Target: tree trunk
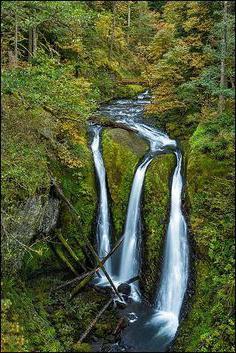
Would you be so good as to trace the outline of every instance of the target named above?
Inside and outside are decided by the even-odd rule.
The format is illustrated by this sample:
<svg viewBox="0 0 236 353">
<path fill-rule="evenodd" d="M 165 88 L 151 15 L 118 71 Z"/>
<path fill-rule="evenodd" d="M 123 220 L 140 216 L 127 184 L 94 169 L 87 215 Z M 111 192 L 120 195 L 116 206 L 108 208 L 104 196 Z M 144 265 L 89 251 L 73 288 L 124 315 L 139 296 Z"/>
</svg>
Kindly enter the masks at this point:
<svg viewBox="0 0 236 353">
<path fill-rule="evenodd" d="M 35 25 L 32 30 L 33 34 L 33 38 L 32 38 L 33 40 L 32 45 L 33 51 L 33 55 L 36 53 L 37 49 L 37 29 Z"/>
<path fill-rule="evenodd" d="M 78 342 L 78 344 L 81 344 L 84 339 L 85 339 L 97 322 L 102 315 L 110 305 L 112 303 L 113 299 L 110 299 L 105 305 L 99 312 L 92 322 L 90 324 L 84 333 L 80 338 Z"/>
<path fill-rule="evenodd" d="M 109 54 L 109 59 L 111 59 L 113 49 L 114 37 L 115 28 L 116 22 L 116 3 L 117 2 L 113 1 L 113 19 L 111 33 L 110 41 Z"/>
<path fill-rule="evenodd" d="M 33 37 L 33 33 L 32 28 L 29 28 L 28 39 L 28 61 L 30 61 L 33 53 L 33 43 L 32 45 L 33 39 L 32 41 Z"/>
<path fill-rule="evenodd" d="M 29 50 L 28 57 L 28 61 L 32 60 L 31 59 L 34 55 L 37 49 L 37 31 L 35 26 L 30 28 L 29 29 L 28 49 Z"/>
<path fill-rule="evenodd" d="M 222 41 L 221 56 L 221 60 L 220 79 L 220 87 L 222 91 L 225 87 L 225 80 L 226 82 L 225 75 L 225 60 L 227 48 L 227 1 L 224 1 L 223 14 L 223 26 Z M 219 97 L 219 112 L 220 114 L 223 112 L 225 105 L 225 99 L 224 94 L 221 93 Z"/>
<path fill-rule="evenodd" d="M 128 3 L 128 16 L 127 25 L 129 29 L 130 25 L 131 21 L 130 23 L 131 17 L 131 11 L 130 0 Z"/>
<path fill-rule="evenodd" d="M 15 17 L 15 66 L 19 65 L 18 64 L 18 20 L 16 15 Z"/>
</svg>

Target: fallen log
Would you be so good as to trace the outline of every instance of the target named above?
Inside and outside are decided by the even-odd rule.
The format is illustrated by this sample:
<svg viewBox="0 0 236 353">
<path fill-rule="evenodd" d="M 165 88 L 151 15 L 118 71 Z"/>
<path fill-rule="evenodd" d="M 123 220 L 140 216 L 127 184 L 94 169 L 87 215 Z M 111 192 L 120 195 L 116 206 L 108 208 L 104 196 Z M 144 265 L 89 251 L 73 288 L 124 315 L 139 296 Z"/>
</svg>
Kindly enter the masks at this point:
<svg viewBox="0 0 236 353">
<path fill-rule="evenodd" d="M 97 254 L 88 238 L 85 236 L 84 236 L 86 244 L 94 257 L 99 267 L 100 267 L 114 291 L 121 301 L 122 301 L 122 299 L 114 284 L 106 270 L 102 262 Z M 51 181 L 55 188 L 57 192 L 59 197 L 63 200 L 64 200 L 67 205 L 73 212 L 77 217 L 76 218 L 77 223 L 81 226 L 80 219 L 80 217 L 77 211 L 66 197 L 62 191 L 56 183 L 53 177 L 51 177 Z"/>
<path fill-rule="evenodd" d="M 135 127 L 131 127 L 125 124 L 125 123 L 114 121 L 116 120 L 112 120 L 104 116 L 96 115 L 92 115 L 88 120 L 89 122 L 101 125 L 102 127 L 111 128 L 118 128 L 123 129 L 129 132 L 138 132 L 138 131 Z"/>
<path fill-rule="evenodd" d="M 88 272 L 83 274 L 82 275 L 75 278 L 69 281 L 68 281 L 57 287 L 56 286 L 56 290 L 59 289 L 60 289 L 76 282 L 82 280 L 86 277 L 92 275 L 93 275 L 99 271 L 101 269 L 100 266 L 99 266 Z M 103 265 L 107 259 L 112 255 L 121 244 L 123 242 L 124 238 L 123 237 L 119 239 L 119 240 L 110 252 L 101 260 L 101 261 Z M 80 287 L 79 288 L 80 290 Z"/>
<path fill-rule="evenodd" d="M 80 238 L 79 240 L 76 236 L 75 238 L 76 242 L 81 249 L 85 257 L 85 262 L 89 264 L 88 268 L 93 268 L 94 264 L 94 260 L 91 256 L 90 252 L 86 245 L 87 244 L 81 244 Z"/>
<path fill-rule="evenodd" d="M 71 256 L 80 267 L 85 271 L 87 270 L 83 264 L 84 263 L 80 262 L 77 256 L 65 239 L 62 235 L 63 234 L 57 234 L 57 236 L 65 248 Z"/>
<path fill-rule="evenodd" d="M 88 276 L 83 278 L 81 282 L 74 288 L 70 294 L 70 300 L 74 298 L 77 293 L 78 293 L 80 289 L 84 288 L 91 280 L 93 276 L 93 274 L 91 274 Z"/>
<path fill-rule="evenodd" d="M 136 276 L 132 278 L 125 282 L 128 284 L 131 284 L 139 279 L 139 275 Z"/>
<path fill-rule="evenodd" d="M 59 247 L 55 246 L 54 248 L 57 255 L 60 259 L 61 260 L 65 263 L 68 268 L 77 276 L 78 274 L 76 270 L 75 270 L 73 266 L 67 258 L 63 253 L 62 251 Z"/>
<path fill-rule="evenodd" d="M 110 299 L 105 305 L 99 312 L 95 318 L 91 323 L 86 330 L 82 335 L 77 343 L 80 344 L 81 344 L 84 339 L 85 339 L 97 322 L 98 320 L 102 315 L 105 311 L 110 305 L 112 303 L 113 299 Z"/>
<path fill-rule="evenodd" d="M 94 270 L 92 270 L 88 272 L 76 277 L 73 279 L 66 282 L 55 288 L 55 290 L 58 290 L 67 286 L 68 285 L 73 284 L 74 282 L 83 280 L 84 278 L 92 274 L 94 274 Z"/>
<path fill-rule="evenodd" d="M 127 326 L 126 321 L 124 317 L 122 317 L 119 321 L 113 333 L 113 335 L 117 336 L 123 329 Z"/>
</svg>

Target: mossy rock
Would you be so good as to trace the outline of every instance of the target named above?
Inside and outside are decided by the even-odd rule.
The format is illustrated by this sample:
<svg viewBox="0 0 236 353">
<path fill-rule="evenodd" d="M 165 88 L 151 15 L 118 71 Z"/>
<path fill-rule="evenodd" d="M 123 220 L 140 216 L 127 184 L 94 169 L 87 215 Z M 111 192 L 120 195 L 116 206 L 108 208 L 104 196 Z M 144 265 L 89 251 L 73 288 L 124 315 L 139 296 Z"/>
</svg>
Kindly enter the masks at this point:
<svg viewBox="0 0 236 353">
<path fill-rule="evenodd" d="M 163 252 L 163 247 L 166 230 L 166 226 L 168 223 L 170 200 L 170 190 L 171 178 L 174 168 L 174 156 L 170 155 L 159 155 L 153 160 L 147 172 L 144 187 L 143 212 L 142 210 L 144 224 L 143 245 L 143 257 L 145 260 L 142 265 L 142 282 L 143 292 L 150 300 L 152 303 L 153 296 L 157 288 L 157 286 L 160 276 Z"/>
<path fill-rule="evenodd" d="M 144 293 L 150 300 L 156 288 L 159 275 L 159 266 L 161 258 L 162 245 L 165 235 L 165 225 L 167 221 L 170 198 L 170 192 L 169 187 L 171 174 L 174 168 L 174 157 L 171 155 L 161 155 L 156 157 L 149 166 L 144 184 L 144 195 L 142 211 L 144 224 L 143 247 L 145 261 L 142 271 L 142 283 Z M 130 192 L 135 171 L 140 160 L 147 150 L 148 146 L 141 138 L 134 134 L 119 129 L 105 131 L 103 135 L 103 151 L 112 203 L 112 212 L 116 239 L 120 237 L 124 226 Z M 148 262 L 148 266 L 144 265 Z"/>
<path fill-rule="evenodd" d="M 190 150 L 188 158 L 187 175 L 187 188 L 190 210 L 190 221 L 194 238 L 196 258 L 195 263 L 196 280 L 195 293 L 190 303 L 191 308 L 186 318 L 181 324 L 179 334 L 174 345 L 174 350 L 180 352 L 207 351 L 222 352 L 226 351 L 233 352 L 234 348 L 234 329 L 233 306 L 234 298 L 233 257 L 234 241 L 233 236 L 234 220 L 233 199 L 234 195 L 233 178 L 233 161 L 232 157 L 226 160 L 218 160 L 208 153 L 198 149 L 198 146 L 193 138 L 194 143 L 190 143 Z"/>
</svg>

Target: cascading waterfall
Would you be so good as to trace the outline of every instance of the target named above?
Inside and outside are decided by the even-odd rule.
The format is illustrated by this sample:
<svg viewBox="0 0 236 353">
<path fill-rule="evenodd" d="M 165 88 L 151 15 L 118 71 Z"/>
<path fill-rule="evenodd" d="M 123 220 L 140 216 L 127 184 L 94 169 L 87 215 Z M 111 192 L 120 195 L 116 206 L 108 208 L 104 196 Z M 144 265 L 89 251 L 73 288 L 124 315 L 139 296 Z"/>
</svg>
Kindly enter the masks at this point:
<svg viewBox="0 0 236 353">
<path fill-rule="evenodd" d="M 101 259 L 107 255 L 111 249 L 110 244 L 110 220 L 107 189 L 106 174 L 105 168 L 100 148 L 100 137 L 102 128 L 97 125 L 92 125 L 90 128 L 93 133 L 93 140 L 91 146 L 94 162 L 96 172 L 99 183 L 100 196 L 99 199 L 99 205 L 97 221 L 97 227 L 96 232 L 97 242 L 98 254 Z M 105 262 L 104 266 L 108 273 L 111 274 L 111 259 L 109 259 Z M 99 283 L 106 282 L 106 278 L 101 270 L 100 272 L 101 279 L 100 277 Z"/>
<path fill-rule="evenodd" d="M 139 274 L 140 262 L 140 246 L 141 240 L 140 217 L 140 207 L 141 195 L 145 176 L 148 166 L 157 153 L 162 151 L 168 147 L 176 147 L 176 142 L 168 138 L 168 136 L 144 124 L 135 122 L 128 119 L 123 119 L 122 122 L 135 128 L 138 134 L 149 141 L 150 149 L 146 156 L 144 157 L 142 162 L 136 170 L 133 181 L 129 200 L 126 221 L 125 225 L 124 240 L 122 247 L 122 252 L 120 260 L 120 269 L 118 278 L 118 282 L 126 282 Z M 132 296 L 133 300 L 139 300 L 138 289 L 138 284 L 136 281 L 132 286 Z"/>
<path fill-rule="evenodd" d="M 102 113 L 117 121 L 127 125 L 149 143 L 149 152 L 144 156 L 135 173 L 130 194 L 122 246 L 116 254 L 119 261 L 119 270 L 117 274 L 112 273 L 112 266 L 115 262 L 113 255 L 105 264 L 105 268 L 116 284 L 128 281 L 139 274 L 140 266 L 141 220 L 141 197 L 146 171 L 153 158 L 160 153 L 167 153 L 174 152 L 176 159 L 176 165 L 172 180 L 170 217 L 165 242 L 164 258 L 161 279 L 155 302 L 154 309 L 147 308 L 141 301 L 138 282 L 131 283 L 131 294 L 134 305 L 133 310 L 137 313 L 131 312 L 132 319 L 131 324 L 126 331 L 126 338 L 136 347 L 136 351 L 147 351 L 160 352 L 165 351 L 175 335 L 179 324 L 179 316 L 187 286 L 188 276 L 188 260 L 189 254 L 187 236 L 187 226 L 181 210 L 181 198 L 183 185 L 181 172 L 182 156 L 177 147 L 176 141 L 172 140 L 165 134 L 150 126 L 138 121 L 143 112 L 143 105 L 149 103 L 147 91 L 143 95 L 139 95 L 137 101 L 121 100 L 101 110 Z M 99 257 L 104 257 L 110 250 L 110 222 L 105 169 L 100 148 L 100 135 L 102 128 L 97 125 L 92 125 L 93 140 L 91 145 L 96 172 L 99 182 L 100 196 L 97 229 L 97 240 Z M 102 277 L 97 284 L 102 285 L 107 284 L 106 278 L 100 273 Z"/>
<path fill-rule="evenodd" d="M 129 280 L 138 275 L 139 271 L 140 260 L 139 257 L 140 253 L 139 249 L 140 233 L 140 206 L 141 194 L 146 171 L 148 166 L 153 158 L 149 153 L 144 158 L 142 162 L 138 167 L 135 173 L 132 185 L 128 207 L 124 236 L 124 241 L 122 247 L 122 252 L 120 264 L 119 279 L 120 282 L 125 282 Z"/>
<path fill-rule="evenodd" d="M 185 220 L 181 210 L 182 181 L 181 168 L 182 157 L 180 151 L 175 151 L 176 161 L 176 167 L 173 176 L 171 191 L 171 203 L 170 216 L 165 244 L 164 261 L 162 271 L 160 287 L 158 291 L 155 306 L 157 311 L 152 320 L 162 325 L 157 334 L 163 336 L 167 339 L 171 340 L 174 338 L 179 322 L 179 316 L 187 286 L 188 276 L 188 262 L 189 254 L 187 236 L 187 228 Z"/>
</svg>

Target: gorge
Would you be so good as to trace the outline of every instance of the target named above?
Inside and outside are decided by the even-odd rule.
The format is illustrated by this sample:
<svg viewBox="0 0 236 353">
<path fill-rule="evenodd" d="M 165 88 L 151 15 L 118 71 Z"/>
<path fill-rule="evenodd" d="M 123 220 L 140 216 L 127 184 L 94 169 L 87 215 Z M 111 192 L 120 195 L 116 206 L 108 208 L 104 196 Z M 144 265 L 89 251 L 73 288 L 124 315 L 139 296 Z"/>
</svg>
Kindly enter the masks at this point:
<svg viewBox="0 0 236 353">
<path fill-rule="evenodd" d="M 134 347 L 135 351 L 149 351 L 160 352 L 164 351 L 175 336 L 179 323 L 179 316 L 187 286 L 189 268 L 188 263 L 188 251 L 187 228 L 185 220 L 181 210 L 182 186 L 181 165 L 182 157 L 175 141 L 169 139 L 167 135 L 145 124 L 141 120 L 143 112 L 143 106 L 149 103 L 150 96 L 147 91 L 132 100 L 120 100 L 102 109 L 102 113 L 119 122 L 134 127 L 139 136 L 147 140 L 149 144 L 149 150 L 139 163 L 134 176 L 130 194 L 123 237 L 124 241 L 119 249 L 107 261 L 106 268 L 114 282 L 118 285 L 127 282 L 140 274 L 140 260 L 142 238 L 141 215 L 141 197 L 146 170 L 151 162 L 158 154 L 173 151 L 176 158 L 176 167 L 172 178 L 170 218 L 165 243 L 165 249 L 161 280 L 153 307 L 153 312 L 148 316 L 144 314 L 144 308 L 142 304 L 142 296 L 137 280 L 131 284 L 131 308 L 133 302 L 137 302 L 135 312 L 130 312 L 132 319 L 128 328 L 129 336 L 135 336 L 138 329 L 141 334 L 141 341 L 136 337 Z M 98 252 L 101 258 L 108 254 L 111 248 L 111 228 L 109 224 L 109 218 L 108 195 L 105 170 L 99 139 L 102 126 L 92 125 L 94 134 L 91 146 L 98 180 L 100 194 L 97 221 L 97 242 Z M 152 326 L 152 330 L 148 330 L 149 334 L 142 333 L 142 324 L 145 327 Z M 98 284 L 103 286 L 108 284 L 103 275 L 103 280 L 99 279 Z M 167 150 L 169 146 L 173 150 Z"/>
<path fill-rule="evenodd" d="M 1 1 L 1 84 L 1 189 L 2 319 L 1 352 L 104 352 L 108 351 L 235 352 L 235 265 L 235 158 L 235 59 L 235 1 L 40 1 Z"/>
</svg>

